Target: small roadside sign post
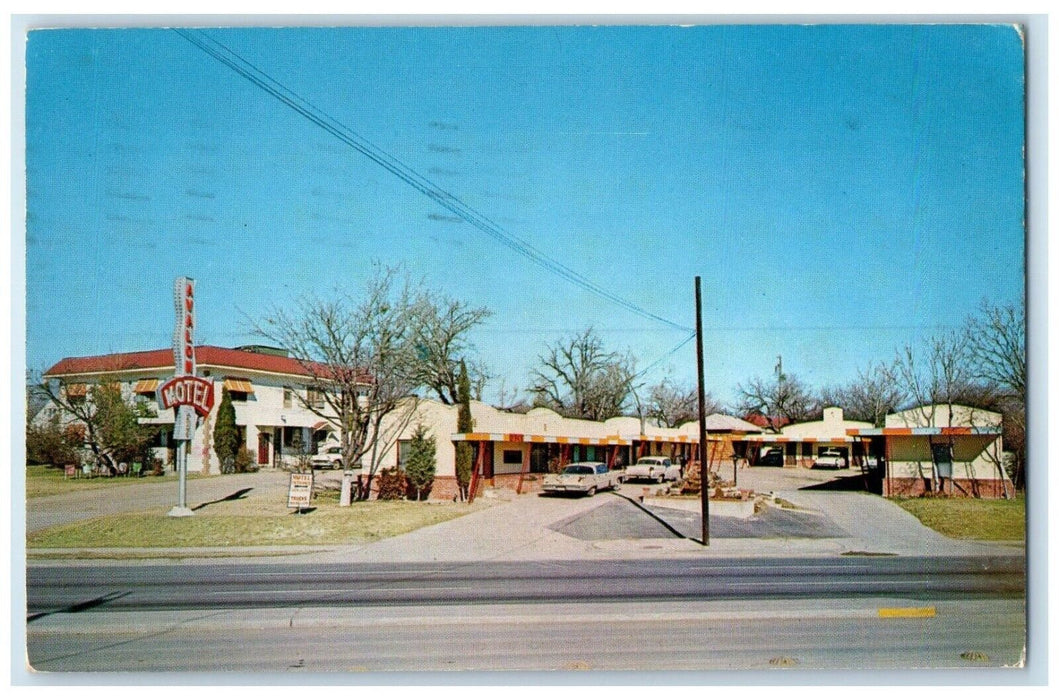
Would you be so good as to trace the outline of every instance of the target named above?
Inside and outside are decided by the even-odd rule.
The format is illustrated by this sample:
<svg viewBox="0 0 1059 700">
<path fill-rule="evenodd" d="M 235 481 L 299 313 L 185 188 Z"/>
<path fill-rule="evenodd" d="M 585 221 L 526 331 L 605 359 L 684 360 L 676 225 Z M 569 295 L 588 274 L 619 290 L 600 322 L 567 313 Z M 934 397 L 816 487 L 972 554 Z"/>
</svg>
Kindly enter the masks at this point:
<svg viewBox="0 0 1059 700">
<path fill-rule="evenodd" d="M 291 473 L 290 478 L 288 494 L 288 508 L 297 509 L 298 514 L 302 513 L 303 509 L 309 507 L 311 501 L 313 482 L 313 475 L 310 471 L 309 473 Z"/>
</svg>

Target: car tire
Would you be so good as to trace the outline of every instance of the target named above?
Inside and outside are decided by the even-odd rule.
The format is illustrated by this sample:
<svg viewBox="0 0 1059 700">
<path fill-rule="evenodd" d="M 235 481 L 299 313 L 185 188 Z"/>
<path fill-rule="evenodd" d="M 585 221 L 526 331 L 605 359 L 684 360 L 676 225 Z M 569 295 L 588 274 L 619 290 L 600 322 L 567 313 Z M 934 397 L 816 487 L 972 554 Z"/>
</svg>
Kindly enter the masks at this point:
<svg viewBox="0 0 1059 700">
<path fill-rule="evenodd" d="M 661 484 L 665 481 L 665 477 L 664 473 L 659 475 L 654 479 L 657 484 Z"/>
<path fill-rule="evenodd" d="M 591 486 L 588 491 L 586 495 L 590 497 L 594 496 L 595 495 L 597 490 L 595 486 Z"/>
</svg>

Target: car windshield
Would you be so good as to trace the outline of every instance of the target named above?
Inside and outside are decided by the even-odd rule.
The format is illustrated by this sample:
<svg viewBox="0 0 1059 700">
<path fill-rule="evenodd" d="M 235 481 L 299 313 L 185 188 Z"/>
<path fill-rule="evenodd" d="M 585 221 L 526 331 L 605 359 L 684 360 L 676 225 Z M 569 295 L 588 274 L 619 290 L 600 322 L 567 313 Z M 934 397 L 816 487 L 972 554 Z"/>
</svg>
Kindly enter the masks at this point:
<svg viewBox="0 0 1059 700">
<path fill-rule="evenodd" d="M 585 475 L 593 474 L 593 468 L 588 465 L 570 465 L 564 469 L 563 474 Z"/>
</svg>

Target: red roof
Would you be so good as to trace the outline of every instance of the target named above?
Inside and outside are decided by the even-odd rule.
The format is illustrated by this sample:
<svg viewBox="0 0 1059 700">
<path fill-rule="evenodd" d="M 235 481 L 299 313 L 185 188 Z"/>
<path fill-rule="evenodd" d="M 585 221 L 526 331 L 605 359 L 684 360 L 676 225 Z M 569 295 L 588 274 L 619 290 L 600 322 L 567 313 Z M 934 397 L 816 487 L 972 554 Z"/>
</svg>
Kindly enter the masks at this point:
<svg viewBox="0 0 1059 700">
<path fill-rule="evenodd" d="M 173 350 L 165 349 L 94 356 L 64 358 L 45 372 L 45 376 L 60 376 L 138 370 L 157 369 L 164 373 L 174 369 Z M 203 365 L 311 377 L 303 362 L 293 358 L 242 350 L 203 345 L 196 347 L 197 365 Z"/>
<path fill-rule="evenodd" d="M 786 418 L 781 418 L 777 417 L 771 419 L 768 417 L 758 413 L 752 413 L 744 416 L 744 420 L 762 428 L 771 428 L 774 420 L 778 428 L 786 425 L 791 422 Z"/>
</svg>

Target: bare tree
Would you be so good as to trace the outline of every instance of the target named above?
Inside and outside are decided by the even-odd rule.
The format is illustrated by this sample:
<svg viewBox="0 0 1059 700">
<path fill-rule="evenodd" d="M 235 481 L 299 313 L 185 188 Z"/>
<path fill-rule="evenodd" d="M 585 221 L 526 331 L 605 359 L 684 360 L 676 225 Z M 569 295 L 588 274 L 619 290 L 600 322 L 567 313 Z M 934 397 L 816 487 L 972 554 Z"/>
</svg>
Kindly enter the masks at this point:
<svg viewBox="0 0 1059 700">
<path fill-rule="evenodd" d="M 301 405 L 329 423 L 337 430 L 345 465 L 366 464 L 368 475 L 365 493 L 369 493 L 372 481 L 388 448 L 415 414 L 418 361 L 416 350 L 418 307 L 407 278 L 400 278 L 396 269 L 378 267 L 358 298 L 339 292 L 332 301 L 311 296 L 303 298 L 291 309 L 272 309 L 261 322 L 253 322 L 254 333 L 287 349 L 298 362 L 309 379 L 309 389 L 304 393 L 294 386 L 288 387 Z"/>
<path fill-rule="evenodd" d="M 899 351 L 893 365 L 895 382 L 919 411 L 926 426 L 935 426 L 937 406 L 947 406 L 951 410 L 952 405 L 961 403 L 974 394 L 975 387 L 970 365 L 970 358 L 964 333 L 951 331 L 928 338 L 923 350 L 919 353 L 912 344 L 907 344 Z"/>
<path fill-rule="evenodd" d="M 786 422 L 803 422 L 818 417 L 821 410 L 820 402 L 797 376 L 785 374 L 780 369 L 773 379 L 764 379 L 756 377 L 736 387 L 739 394 L 737 407 L 744 415 L 759 414 L 767 419 L 771 428 L 776 432 Z"/>
<path fill-rule="evenodd" d="M 649 388 L 645 410 L 646 416 L 655 420 L 660 426 L 673 428 L 698 419 L 698 395 L 696 386 L 679 386 L 666 379 Z M 720 411 L 722 407 L 711 395 L 706 393 L 705 414 L 709 415 Z"/>
<path fill-rule="evenodd" d="M 452 405 L 457 402 L 459 363 L 462 358 L 466 360 L 473 391 L 479 399 L 490 374 L 481 363 L 466 358 L 474 351 L 467 337 L 468 333 L 493 313 L 485 307 L 474 308 L 460 301 L 428 292 L 421 292 L 416 302 L 417 321 L 415 340 L 418 364 L 416 375 L 417 382 L 434 392 L 443 404 Z"/>
<path fill-rule="evenodd" d="M 635 375 L 633 357 L 606 350 L 602 339 L 590 328 L 549 346 L 544 355 L 539 357 L 540 367 L 532 372 L 530 391 L 535 405 L 550 407 L 565 416 L 594 420 L 602 420 L 622 414 L 632 393 Z"/>
<path fill-rule="evenodd" d="M 990 389 L 976 384 L 972 373 L 966 333 L 961 331 L 949 331 L 929 338 L 920 352 L 913 345 L 907 344 L 899 351 L 893 366 L 897 382 L 906 393 L 923 426 L 938 427 L 937 410 L 945 406 L 949 423 L 953 420 L 955 405 L 966 405 L 984 408 L 981 404 L 991 402 Z M 932 456 L 930 467 L 932 488 L 941 488 L 937 463 Z"/>
<path fill-rule="evenodd" d="M 875 427 L 882 427 L 885 422 L 885 416 L 898 408 L 907 398 L 902 386 L 896 381 L 896 372 L 893 366 L 880 363 L 871 363 L 866 370 L 858 370 L 856 379 L 843 386 L 826 388 L 821 391 L 821 404 L 842 407 L 847 419 L 871 422 Z"/>
<path fill-rule="evenodd" d="M 983 301 L 979 315 L 970 317 L 965 324 L 965 339 L 972 372 L 976 379 L 989 383 L 1014 396 L 1025 400 L 1026 384 L 1025 316 L 1023 307 L 1014 305 L 998 306 Z"/>
<path fill-rule="evenodd" d="M 1013 453 L 1012 476 L 1016 486 L 1021 488 L 1024 484 L 1026 409 L 1026 352 L 1025 339 L 1026 327 L 1024 306 L 1018 305 L 997 306 L 983 300 L 978 315 L 970 317 L 965 324 L 967 349 L 973 375 L 977 380 L 995 386 L 999 394 L 998 401 L 1004 417 L 1004 444 Z"/>
</svg>

